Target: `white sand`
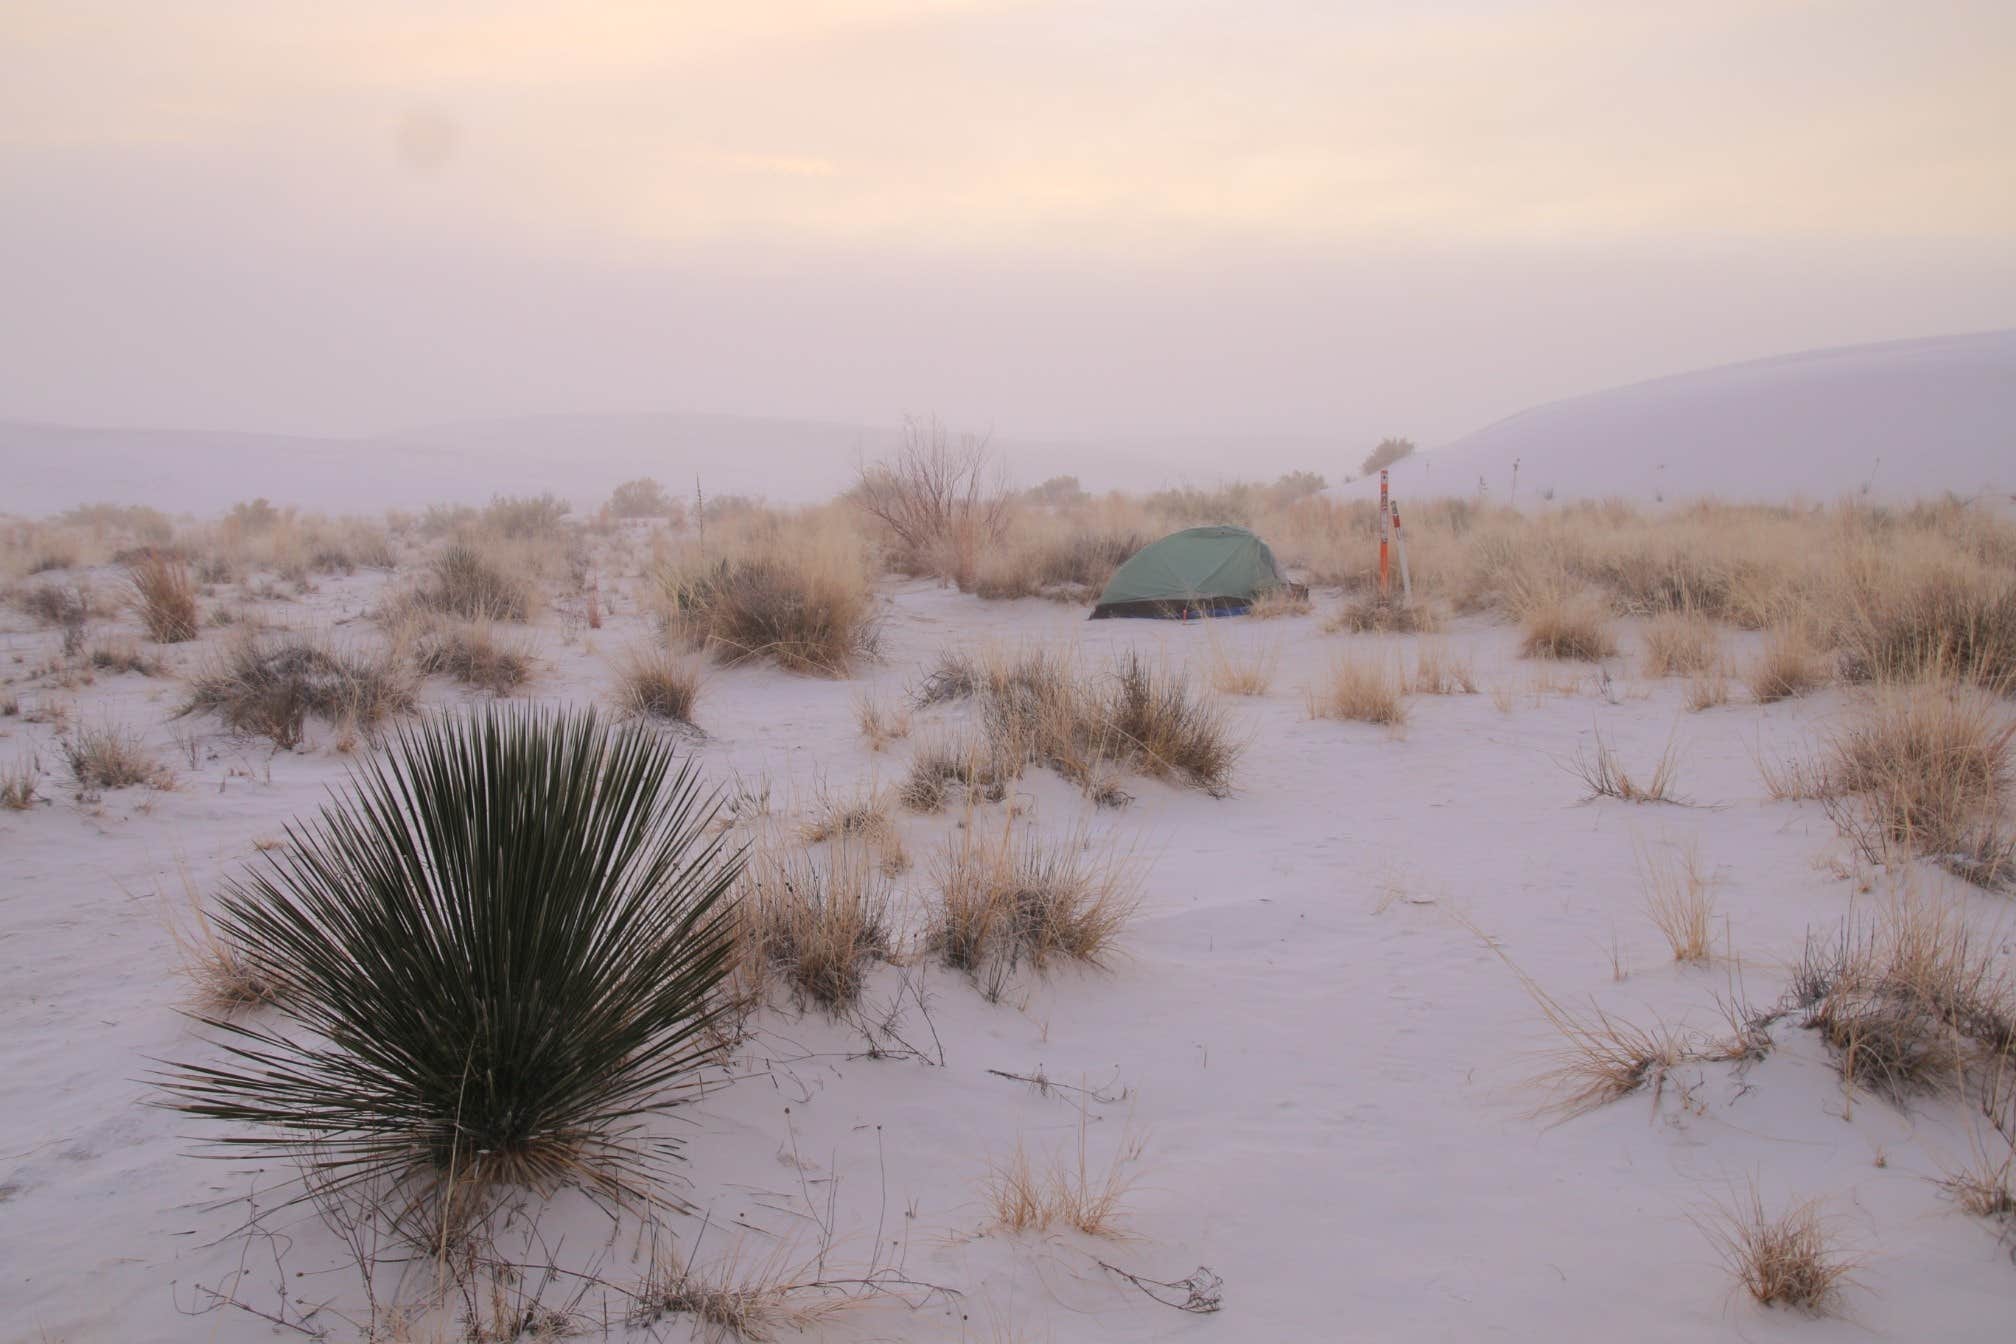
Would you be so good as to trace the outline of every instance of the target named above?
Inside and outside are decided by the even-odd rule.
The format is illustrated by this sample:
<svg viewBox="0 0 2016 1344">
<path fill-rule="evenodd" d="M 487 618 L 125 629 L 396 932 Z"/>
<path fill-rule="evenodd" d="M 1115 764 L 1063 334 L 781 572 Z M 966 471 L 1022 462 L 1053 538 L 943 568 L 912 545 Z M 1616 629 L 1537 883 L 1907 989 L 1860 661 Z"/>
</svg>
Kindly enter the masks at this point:
<svg viewBox="0 0 2016 1344">
<path fill-rule="evenodd" d="M 766 668 L 716 671 L 697 716 L 710 734 L 697 749 L 715 781 L 768 778 L 778 809 L 901 774 L 910 744 L 871 754 L 852 724 L 863 684 L 893 698 L 943 647 L 982 640 L 1068 641 L 1092 656 L 1130 645 L 1198 664 L 1212 642 L 1279 646 L 1282 668 L 1265 698 L 1227 702 L 1248 747 L 1224 801 L 1142 780 L 1124 812 L 1091 812 L 1072 787 L 1041 771 L 1021 781 L 1015 800 L 1049 833 L 1089 816 L 1149 862 L 1143 908 L 1112 970 L 1025 980 L 991 1006 L 964 979 L 932 970 L 927 1024 L 912 1005 L 902 1033 L 914 1043 L 937 1036 L 946 1064 L 859 1057 L 858 1031 L 773 1010 L 740 1078 L 666 1121 L 686 1141 L 688 1197 L 722 1226 L 789 1235 L 809 1254 L 832 1208 L 830 1273 L 898 1259 L 912 1278 L 958 1290 L 910 1311 L 893 1302 L 827 1324 L 829 1337 L 900 1340 L 1987 1340 L 2006 1327 L 2016 1272 L 1989 1228 L 1956 1210 L 1936 1185 L 1968 1152 L 1965 1112 L 1928 1101 L 1909 1114 L 1861 1097 L 1853 1111 L 1811 1033 L 1782 1025 L 1778 1051 L 1749 1069 L 1684 1067 L 1657 1101 L 1640 1096 L 1551 1125 L 1528 1083 L 1555 1042 L 1511 970 L 1457 916 L 1567 1004 L 1709 1027 L 1734 983 L 1762 1004 L 1809 930 L 1875 900 L 1827 870 L 1843 849 L 1816 805 L 1767 801 L 1753 758 L 1797 747 L 1842 707 L 1836 692 L 1766 708 L 1681 709 L 1679 681 L 1644 683 L 1613 661 L 1613 696 L 1525 691 L 1513 630 L 1461 623 L 1445 639 L 1518 697 L 1417 697 L 1403 733 L 1309 720 L 1301 688 L 1336 653 L 1412 642 L 1321 635 L 1316 620 L 1084 623 L 1082 611 L 1037 601 L 991 605 L 922 583 L 889 587 L 885 659 L 855 682 L 810 681 Z M 150 1060 L 202 1059 L 204 1035 L 176 1012 L 185 991 L 164 921 L 183 874 L 204 890 L 341 782 L 347 762 L 318 729 L 305 751 L 278 755 L 196 721 L 194 765 L 171 740 L 172 681 L 102 675 L 94 686 L 48 693 L 17 679 L 25 709 L 48 694 L 144 730 L 180 781 L 169 791 L 125 790 L 80 804 L 60 777 L 48 726 L 0 719 L 0 762 L 36 753 L 53 803 L 0 817 L 0 1338 L 80 1342 L 300 1338 L 244 1310 L 181 1315 L 232 1291 L 349 1339 L 337 1315 L 360 1305 L 341 1246 L 300 1211 L 272 1218 L 279 1241 L 233 1235 L 292 1173 L 285 1166 L 202 1159 L 190 1121 L 145 1105 Z M 1030 1073 L 1127 1094 L 1090 1106 L 1088 1142 L 1100 1165 L 1127 1134 L 1146 1140 L 1127 1208 L 1131 1240 L 992 1231 L 979 1189 L 991 1157 L 1075 1147 L 1079 1113 L 989 1070 Z M 1769 1204 L 1818 1195 L 1865 1262 L 1843 1319 L 1818 1322 L 1753 1306 L 1690 1218 L 1756 1180 Z M 1644 913 L 1634 845 L 1695 841 L 1712 871 L 1732 957 L 1705 968 L 1676 967 Z M 583 702 L 607 697 L 610 658 L 647 629 L 631 594 L 614 591 L 609 628 L 569 635 L 550 616 L 540 633 L 539 699 Z M 1599 729 L 1627 764 L 1649 765 L 1671 737 L 1697 807 L 1588 802 L 1564 762 Z M 1187 1316 L 1101 1271 L 1096 1258 L 1170 1281 L 1208 1265 L 1225 1283 L 1217 1316 Z M 345 635 L 381 580 L 321 581 L 319 593 L 271 614 Z M 609 1229 L 591 1210 L 555 1209 L 544 1226 L 566 1260 L 591 1260 Z M 56 640 L 9 613 L 0 639 L 10 676 L 50 656 Z M 952 816 L 905 818 L 917 863 L 902 888 L 926 886 Z M 2007 908 L 1927 871 L 1987 931 Z M 871 1000 L 896 991 L 898 971 L 878 971 Z"/>
</svg>

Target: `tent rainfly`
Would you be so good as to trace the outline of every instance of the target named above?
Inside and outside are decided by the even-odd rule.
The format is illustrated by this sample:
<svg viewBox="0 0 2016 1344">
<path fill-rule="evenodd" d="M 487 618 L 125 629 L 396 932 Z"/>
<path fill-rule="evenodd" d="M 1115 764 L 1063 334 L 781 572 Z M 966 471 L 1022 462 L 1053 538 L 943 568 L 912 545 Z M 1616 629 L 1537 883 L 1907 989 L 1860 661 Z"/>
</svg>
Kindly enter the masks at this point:
<svg viewBox="0 0 2016 1344">
<path fill-rule="evenodd" d="M 1228 525 L 1192 527 L 1169 535 L 1137 552 L 1113 574 L 1091 612 L 1090 619 L 1121 617 L 1183 618 L 1243 614 L 1260 594 L 1289 586 L 1269 546 L 1249 529 Z"/>
</svg>

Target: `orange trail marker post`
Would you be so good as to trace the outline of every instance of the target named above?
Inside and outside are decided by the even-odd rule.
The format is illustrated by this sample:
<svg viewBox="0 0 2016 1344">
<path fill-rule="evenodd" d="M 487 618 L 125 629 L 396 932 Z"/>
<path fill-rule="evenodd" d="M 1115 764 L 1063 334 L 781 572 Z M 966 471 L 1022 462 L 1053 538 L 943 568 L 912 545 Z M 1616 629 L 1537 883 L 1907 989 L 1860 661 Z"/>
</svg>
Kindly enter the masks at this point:
<svg viewBox="0 0 2016 1344">
<path fill-rule="evenodd" d="M 1382 468 L 1380 472 L 1379 501 L 1379 550 L 1378 563 L 1380 591 L 1383 597 L 1389 590 L 1389 530 L 1390 518 L 1387 469 Z"/>
</svg>

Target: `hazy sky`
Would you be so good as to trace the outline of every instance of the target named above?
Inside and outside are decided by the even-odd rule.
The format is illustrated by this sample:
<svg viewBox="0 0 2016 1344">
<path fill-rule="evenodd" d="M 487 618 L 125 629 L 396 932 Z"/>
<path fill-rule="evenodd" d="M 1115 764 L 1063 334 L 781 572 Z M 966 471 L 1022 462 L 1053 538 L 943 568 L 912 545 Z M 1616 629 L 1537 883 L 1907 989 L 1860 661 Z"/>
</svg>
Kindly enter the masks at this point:
<svg viewBox="0 0 2016 1344">
<path fill-rule="evenodd" d="M 1586 0 L 1582 4 L 1309 0 L 711 0 L 434 0 L 0 0 L 0 417 L 331 432 L 526 411 L 684 409 L 890 422 L 914 410 L 1010 432 L 1405 433 L 1432 443 L 1538 400 L 1694 366 L 1813 346 L 2016 325 L 2016 5 L 2007 0 Z"/>
</svg>

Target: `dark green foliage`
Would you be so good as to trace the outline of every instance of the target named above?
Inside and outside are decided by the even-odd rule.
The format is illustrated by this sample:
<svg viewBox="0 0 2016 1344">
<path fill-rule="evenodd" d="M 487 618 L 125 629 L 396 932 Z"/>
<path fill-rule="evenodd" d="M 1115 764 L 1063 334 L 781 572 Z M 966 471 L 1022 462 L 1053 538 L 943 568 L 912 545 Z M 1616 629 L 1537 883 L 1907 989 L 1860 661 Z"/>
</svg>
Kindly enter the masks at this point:
<svg viewBox="0 0 2016 1344">
<path fill-rule="evenodd" d="M 673 1140 L 640 1134 L 638 1118 L 674 1105 L 697 1069 L 713 1057 L 730 951 L 727 893 L 741 862 L 707 834 L 715 806 L 664 737 L 638 725 L 606 726 L 593 714 L 494 705 L 465 717 L 441 717 L 402 727 L 384 752 L 354 772 L 351 787 L 221 892 L 215 924 L 294 1020 L 269 1027 L 205 1019 L 220 1035 L 217 1063 L 181 1066 L 164 1082 L 170 1106 L 206 1119 L 258 1127 L 227 1132 L 219 1141 L 274 1158 L 305 1152 L 319 1189 L 389 1181 L 409 1210 L 448 1190 L 456 1203 L 506 1184 L 547 1192 L 567 1184 L 620 1199 L 648 1188 L 674 1150 Z"/>
</svg>

